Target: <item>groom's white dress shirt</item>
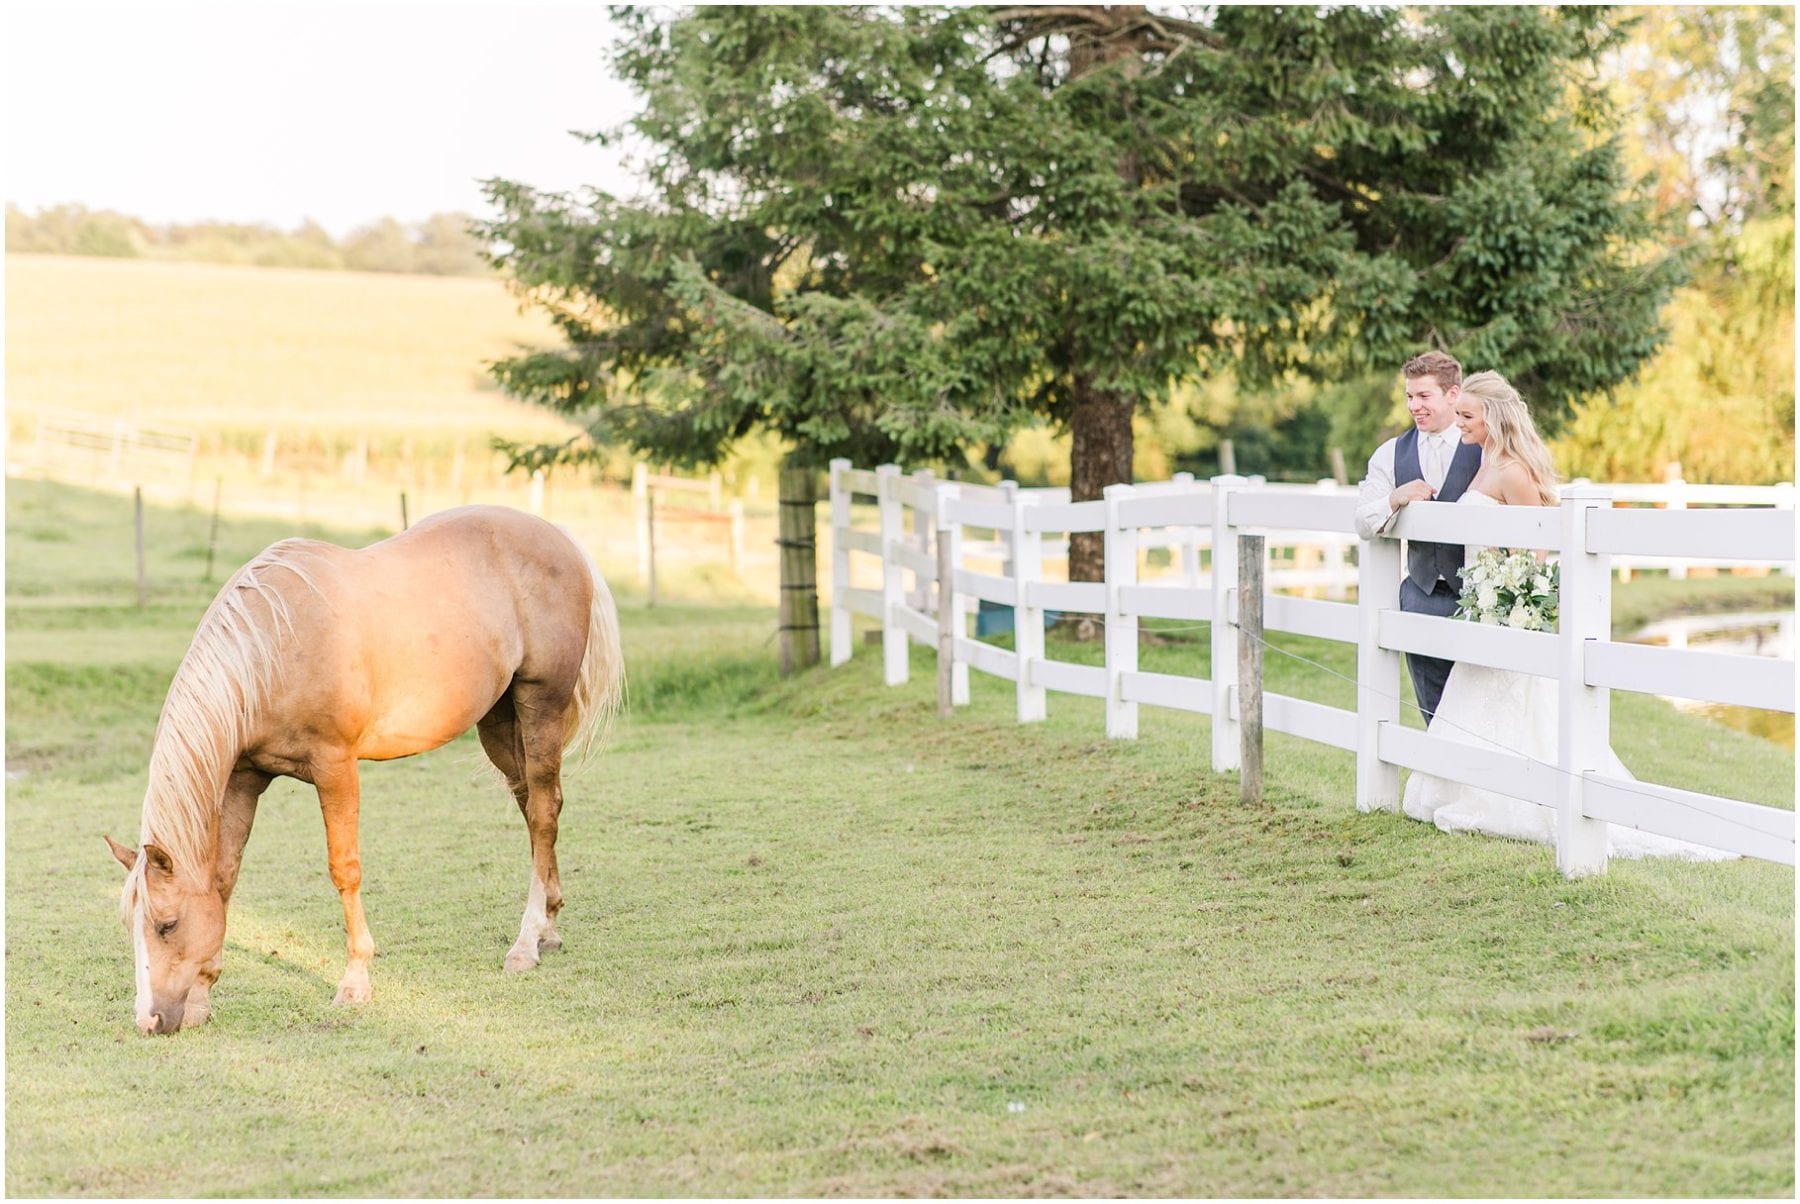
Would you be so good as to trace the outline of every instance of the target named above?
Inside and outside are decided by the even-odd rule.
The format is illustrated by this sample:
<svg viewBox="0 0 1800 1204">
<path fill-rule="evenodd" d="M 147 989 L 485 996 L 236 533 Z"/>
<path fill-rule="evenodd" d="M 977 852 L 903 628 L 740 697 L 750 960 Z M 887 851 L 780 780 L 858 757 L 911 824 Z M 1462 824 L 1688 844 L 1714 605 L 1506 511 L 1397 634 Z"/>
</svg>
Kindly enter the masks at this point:
<svg viewBox="0 0 1800 1204">
<path fill-rule="evenodd" d="M 1360 485 L 1355 520 L 1358 535 L 1365 539 L 1374 539 L 1389 527 L 1396 513 L 1388 499 L 1396 487 L 1395 476 L 1396 438 L 1384 442 L 1369 459 L 1366 474 Z M 1434 492 L 1442 489 L 1444 479 L 1460 443 L 1460 432 L 1453 422 L 1438 433 L 1419 432 L 1418 443 L 1421 473 Z"/>
</svg>

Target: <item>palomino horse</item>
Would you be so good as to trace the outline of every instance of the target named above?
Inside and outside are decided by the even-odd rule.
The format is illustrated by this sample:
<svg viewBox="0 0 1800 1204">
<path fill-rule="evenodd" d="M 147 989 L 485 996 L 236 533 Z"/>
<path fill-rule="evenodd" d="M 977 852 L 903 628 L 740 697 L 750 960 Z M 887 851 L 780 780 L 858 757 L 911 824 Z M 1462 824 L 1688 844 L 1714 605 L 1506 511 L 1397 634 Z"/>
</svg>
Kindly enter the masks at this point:
<svg viewBox="0 0 1800 1204">
<path fill-rule="evenodd" d="M 356 1004 L 371 999 L 369 967 L 374 951 L 360 896 L 358 761 L 395 759 L 441 746 L 473 726 L 526 818 L 532 854 L 531 882 L 520 932 L 503 963 L 508 970 L 531 969 L 542 951 L 561 947 L 555 919 L 563 902 L 554 848 L 561 805 L 560 769 L 565 750 L 587 747 L 603 735 L 623 696 L 623 669 L 616 613 L 609 591 L 591 559 L 562 530 L 508 508 L 475 506 L 438 513 L 399 535 L 358 551 L 300 538 L 276 543 L 234 575 L 207 610 L 170 687 L 155 733 L 137 852 L 106 841 L 127 872 L 121 908 L 135 946 L 137 1023 L 144 1032 L 169 1033 L 205 1021 L 220 967 L 228 907 L 259 798 L 275 776 L 290 776 L 315 785 L 324 817 L 330 874 L 342 900 L 350 956 L 335 1002 Z"/>
</svg>

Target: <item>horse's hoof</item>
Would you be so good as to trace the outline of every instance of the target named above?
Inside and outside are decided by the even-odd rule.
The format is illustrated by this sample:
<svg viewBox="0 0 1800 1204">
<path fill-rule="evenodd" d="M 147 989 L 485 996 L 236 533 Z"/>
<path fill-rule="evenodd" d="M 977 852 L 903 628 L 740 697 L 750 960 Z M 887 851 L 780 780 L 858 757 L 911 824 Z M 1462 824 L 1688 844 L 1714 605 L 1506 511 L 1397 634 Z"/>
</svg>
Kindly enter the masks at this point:
<svg viewBox="0 0 1800 1204">
<path fill-rule="evenodd" d="M 560 935 L 553 933 L 540 937 L 538 944 L 538 950 L 540 954 L 548 952 L 560 952 L 563 948 L 563 941 Z"/>
<path fill-rule="evenodd" d="M 337 1006 L 366 1004 L 372 1000 L 372 988 L 367 982 L 357 984 L 344 984 L 340 986 L 332 1002 Z"/>
<path fill-rule="evenodd" d="M 538 955 L 534 952 L 526 953 L 515 950 L 509 952 L 503 964 L 506 972 L 520 972 L 532 969 L 538 965 Z"/>
</svg>

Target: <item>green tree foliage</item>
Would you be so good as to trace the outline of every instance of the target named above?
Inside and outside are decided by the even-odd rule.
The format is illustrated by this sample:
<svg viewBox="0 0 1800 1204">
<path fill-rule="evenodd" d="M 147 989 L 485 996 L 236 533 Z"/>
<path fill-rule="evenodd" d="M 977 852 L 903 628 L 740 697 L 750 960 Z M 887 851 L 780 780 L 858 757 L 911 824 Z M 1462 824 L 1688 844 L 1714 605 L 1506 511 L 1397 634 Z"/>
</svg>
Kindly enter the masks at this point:
<svg viewBox="0 0 1800 1204">
<path fill-rule="evenodd" d="M 60 205 L 31 214 L 9 204 L 6 211 L 6 248 L 8 252 L 150 258 L 159 260 L 334 270 L 341 269 L 460 276 L 486 275 L 489 270 L 482 245 L 475 238 L 467 215 L 442 212 L 410 227 L 387 217 L 353 232 L 341 244 L 311 219 L 289 233 L 267 225 L 211 221 L 154 227 L 127 215 L 109 211 L 91 211 L 80 205 Z"/>
<path fill-rule="evenodd" d="M 1638 12 L 1631 41 L 1609 65 L 1622 112 L 1631 113 L 1627 159 L 1644 174 L 1659 216 L 1679 235 L 1693 267 L 1693 282 L 1678 292 L 1666 310 L 1671 340 L 1635 381 L 1585 401 L 1556 450 L 1564 472 L 1599 480 L 1660 479 L 1671 462 L 1690 480 L 1757 484 L 1793 479 L 1795 410 L 1793 118 L 1793 8 L 1688 7 Z"/>
<path fill-rule="evenodd" d="M 1794 479 L 1795 429 L 1794 225 L 1792 214 L 1752 219 L 1730 242 L 1731 272 L 1712 267 L 1696 286 L 1681 290 L 1668 308 L 1672 341 L 1637 382 L 1583 406 L 1556 447 L 1558 464 L 1567 475 L 1614 481 L 1661 480 L 1668 464 L 1679 463 L 1683 477 L 1694 481 L 1761 484 Z"/>
<path fill-rule="evenodd" d="M 112 257 L 135 257 L 141 255 L 151 239 L 150 232 L 135 219 L 113 211 L 91 211 L 80 205 L 61 205 L 48 208 L 32 216 L 12 204 L 6 206 L 6 248 L 8 252 L 73 254 Z"/>
<path fill-rule="evenodd" d="M 1622 174 L 1592 67 L 1615 33 L 1592 9 L 1216 8 L 1186 18 L 1115 6 L 992 9 L 701 8 L 669 17 L 628 8 L 613 65 L 644 99 L 629 128 L 648 145 L 649 193 L 639 201 L 541 194 L 518 182 L 489 182 L 502 216 L 486 229 L 523 293 L 557 318 L 568 345 L 496 365 L 508 391 L 574 415 L 659 459 L 714 460 L 748 430 L 775 429 L 810 458 L 933 460 L 1045 418 L 1072 432 L 1071 483 L 1079 499 L 1130 476 L 1133 416 L 1179 382 L 1230 376 L 1246 388 L 1387 371 L 1424 346 L 1443 346 L 1474 362 L 1500 364 L 1554 410 L 1630 375 L 1655 349 L 1673 265 L 1637 254 L 1646 228 L 1637 209 L 1619 202 Z M 1091 576 L 1098 549 L 1077 547 L 1072 572 Z"/>
</svg>

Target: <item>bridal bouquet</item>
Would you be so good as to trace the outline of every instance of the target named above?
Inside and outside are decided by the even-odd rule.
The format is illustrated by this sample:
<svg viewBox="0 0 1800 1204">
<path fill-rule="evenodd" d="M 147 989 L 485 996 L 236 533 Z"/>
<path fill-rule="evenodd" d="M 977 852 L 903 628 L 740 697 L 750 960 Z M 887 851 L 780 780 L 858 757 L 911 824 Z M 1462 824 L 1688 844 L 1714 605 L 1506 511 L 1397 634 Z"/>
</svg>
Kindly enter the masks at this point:
<svg viewBox="0 0 1800 1204">
<path fill-rule="evenodd" d="M 1553 631 L 1557 620 L 1559 600 L 1559 566 L 1540 562 L 1529 552 L 1504 553 L 1501 549 L 1489 548 L 1481 550 L 1462 573 L 1462 588 L 1455 616 L 1483 623 L 1531 631 Z"/>
</svg>

